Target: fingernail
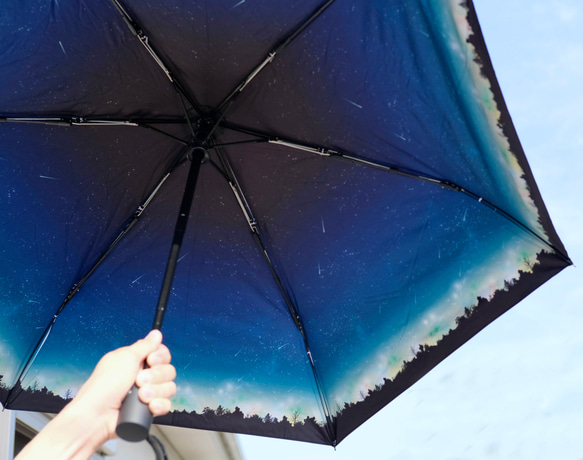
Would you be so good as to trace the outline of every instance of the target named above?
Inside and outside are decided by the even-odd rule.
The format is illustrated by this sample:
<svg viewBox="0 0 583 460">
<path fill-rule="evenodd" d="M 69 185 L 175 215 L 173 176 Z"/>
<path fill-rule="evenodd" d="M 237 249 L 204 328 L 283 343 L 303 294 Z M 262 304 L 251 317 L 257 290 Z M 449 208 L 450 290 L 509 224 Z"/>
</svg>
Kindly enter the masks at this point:
<svg viewBox="0 0 583 460">
<path fill-rule="evenodd" d="M 155 400 L 157 401 L 154 401 L 150 404 L 151 406 L 152 411 L 157 413 L 163 410 L 163 404 L 159 401 Z"/>
<path fill-rule="evenodd" d="M 159 354 L 155 353 L 150 354 L 147 359 L 150 366 L 153 366 L 160 363 L 161 362 L 161 358 Z"/>
<path fill-rule="evenodd" d="M 141 371 L 138 375 L 136 380 L 139 385 L 139 386 L 143 386 L 151 381 L 151 375 L 149 372 L 145 371 Z"/>
<path fill-rule="evenodd" d="M 142 396 L 145 401 L 148 402 L 155 397 L 155 393 L 154 389 L 150 387 L 147 387 L 142 389 Z"/>
<path fill-rule="evenodd" d="M 158 330 L 151 330 L 147 335 L 146 337 L 149 338 L 153 337 L 162 336 L 161 332 Z"/>
</svg>

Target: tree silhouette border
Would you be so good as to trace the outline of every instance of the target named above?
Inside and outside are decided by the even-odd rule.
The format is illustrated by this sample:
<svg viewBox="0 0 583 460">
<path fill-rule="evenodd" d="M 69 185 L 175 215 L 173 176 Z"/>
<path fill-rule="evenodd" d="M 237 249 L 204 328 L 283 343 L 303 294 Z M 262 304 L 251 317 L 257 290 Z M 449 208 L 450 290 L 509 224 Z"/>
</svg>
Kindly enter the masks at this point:
<svg viewBox="0 0 583 460">
<path fill-rule="evenodd" d="M 257 414 L 244 414 L 239 407 L 229 409 L 219 406 L 214 409 L 205 406 L 202 412 L 175 411 L 155 419 L 156 423 L 208 430 L 258 435 L 330 445 L 335 440 L 339 441 L 412 385 L 458 348 L 530 293 L 532 286 L 541 284 L 563 268 L 557 265 L 555 256 L 542 250 L 535 262 L 525 260 L 526 271 L 520 270 L 517 278 L 506 282 L 504 288 L 496 291 L 489 299 L 478 297 L 474 305 L 465 307 L 463 314 L 455 319 L 456 326 L 441 337 L 434 345 L 420 344 L 410 360 L 403 361 L 401 369 L 393 379 L 386 379 L 365 393 L 361 393 L 362 401 L 347 403 L 337 409 L 336 414 L 332 417 L 333 433 L 313 417 L 307 416 L 303 420 L 298 412 L 278 419 L 268 414 L 262 417 Z M 19 382 L 10 390 L 4 385 L 0 375 L 0 397 L 3 402 L 10 400 L 6 407 L 13 406 L 22 410 L 57 412 L 71 399 L 55 395 L 45 387 L 39 390 L 33 385 L 24 390 Z"/>
</svg>

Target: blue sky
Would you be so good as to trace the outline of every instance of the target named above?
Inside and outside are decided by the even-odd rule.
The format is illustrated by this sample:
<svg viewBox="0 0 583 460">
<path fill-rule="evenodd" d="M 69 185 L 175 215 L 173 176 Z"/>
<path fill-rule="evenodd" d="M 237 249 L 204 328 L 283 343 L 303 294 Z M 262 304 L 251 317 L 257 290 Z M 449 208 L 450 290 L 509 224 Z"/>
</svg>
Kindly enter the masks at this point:
<svg viewBox="0 0 583 460">
<path fill-rule="evenodd" d="M 351 460 L 356 458 L 383 459 L 514 459 L 580 459 L 583 451 L 580 428 L 583 411 L 583 340 L 580 308 L 583 291 L 579 269 L 570 267 L 542 287 L 456 352 L 418 383 L 348 437 L 335 451 L 328 447 L 245 436 L 238 437 L 247 460 L 279 459 Z M 480 22 L 503 93 L 533 172 L 557 230 L 576 265 L 583 257 L 583 245 L 581 241 L 583 183 L 581 179 L 583 140 L 583 94 L 580 83 L 583 79 L 583 3 L 574 0 L 475 0 Z"/>
</svg>

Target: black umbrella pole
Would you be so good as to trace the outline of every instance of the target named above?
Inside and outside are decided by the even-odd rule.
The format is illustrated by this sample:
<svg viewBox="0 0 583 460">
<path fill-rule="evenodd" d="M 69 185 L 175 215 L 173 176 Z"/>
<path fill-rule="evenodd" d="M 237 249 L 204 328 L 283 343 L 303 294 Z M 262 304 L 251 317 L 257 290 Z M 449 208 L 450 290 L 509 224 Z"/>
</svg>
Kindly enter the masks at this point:
<svg viewBox="0 0 583 460">
<path fill-rule="evenodd" d="M 196 185 L 201 164 L 207 155 L 207 151 L 201 147 L 197 147 L 190 152 L 191 164 L 174 233 L 172 244 L 160 293 L 152 329 L 161 329 L 162 324 L 169 298 L 176 268 L 184 235 L 186 231 L 191 205 L 193 201 Z"/>
<path fill-rule="evenodd" d="M 152 329 L 161 329 L 162 324 L 169 298 L 183 238 L 186 231 L 191 205 L 193 200 L 200 167 L 207 154 L 206 150 L 201 147 L 195 147 L 190 154 L 191 164 L 174 233 L 172 244 L 161 289 Z M 147 439 L 153 418 L 148 406 L 139 399 L 137 387 L 135 383 L 121 405 L 116 432 L 119 437 L 127 441 L 136 442 Z"/>
</svg>

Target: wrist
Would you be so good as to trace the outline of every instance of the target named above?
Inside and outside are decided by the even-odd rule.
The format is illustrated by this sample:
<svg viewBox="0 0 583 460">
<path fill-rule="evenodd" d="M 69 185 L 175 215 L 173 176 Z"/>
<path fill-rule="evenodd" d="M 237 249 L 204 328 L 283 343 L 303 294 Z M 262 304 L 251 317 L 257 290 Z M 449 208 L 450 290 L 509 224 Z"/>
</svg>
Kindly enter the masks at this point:
<svg viewBox="0 0 583 460">
<path fill-rule="evenodd" d="M 88 458 L 104 443 L 110 439 L 112 430 L 109 429 L 110 416 L 108 407 L 101 405 L 97 405 L 92 401 L 73 399 L 61 412 L 58 417 L 62 416 L 59 428 L 64 430 L 69 429 L 69 433 L 76 433 L 77 443 L 72 443 L 77 452 L 82 452 L 87 454 L 85 456 L 71 457 L 72 458 Z"/>
<path fill-rule="evenodd" d="M 87 406 L 82 402 L 74 399 L 35 437 L 34 442 L 29 443 L 18 456 L 16 460 L 35 460 L 39 458 L 46 460 L 86 460 L 105 442 L 109 439 L 105 415 L 100 413 L 93 408 Z"/>
</svg>

